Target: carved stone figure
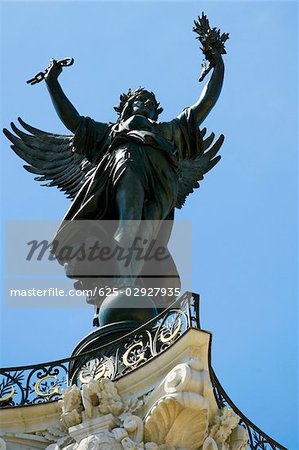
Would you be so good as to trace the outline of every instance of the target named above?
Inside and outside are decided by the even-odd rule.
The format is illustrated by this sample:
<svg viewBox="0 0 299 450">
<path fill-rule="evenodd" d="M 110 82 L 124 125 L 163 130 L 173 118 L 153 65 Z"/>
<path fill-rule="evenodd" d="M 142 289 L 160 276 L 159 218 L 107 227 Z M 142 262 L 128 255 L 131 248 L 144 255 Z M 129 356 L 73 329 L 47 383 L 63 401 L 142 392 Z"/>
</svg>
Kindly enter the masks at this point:
<svg viewBox="0 0 299 450">
<path fill-rule="evenodd" d="M 82 116 L 65 95 L 58 81 L 63 66 L 72 62 L 52 60 L 47 70 L 29 82 L 34 83 L 44 79 L 56 111 L 63 124 L 71 131 L 72 135 L 58 135 L 38 130 L 19 119 L 20 123 L 29 134 L 25 133 L 12 124 L 12 128 L 16 135 L 5 129 L 5 134 L 13 144 L 12 149 L 30 165 L 23 166 L 30 172 L 39 175 L 35 180 L 46 181 L 46 186 L 58 186 L 73 202 L 53 240 L 52 251 L 60 263 L 64 264 L 68 275 L 79 280 L 76 284 L 78 290 L 102 286 L 104 282 L 99 280 L 101 268 L 87 280 L 79 277 L 76 263 L 70 261 L 59 251 L 65 246 L 78 247 L 78 242 L 89 242 L 93 239 L 108 242 L 112 252 L 117 249 L 141 248 L 145 253 L 156 240 L 166 251 L 171 231 L 175 208 L 182 208 L 187 196 L 197 187 L 204 176 L 220 159 L 217 153 L 225 138 L 221 135 L 213 145 L 214 134 L 204 138 L 207 129 L 198 129 L 217 101 L 223 84 L 224 68 L 222 56 L 226 52 L 224 46 L 228 36 L 211 27 L 204 13 L 195 24 L 194 30 L 197 34 L 209 66 L 204 65 L 200 80 L 212 69 L 212 75 L 195 104 L 185 109 L 173 120 L 160 122 L 158 118 L 162 110 L 153 92 L 140 88 L 121 95 L 119 105 L 115 107 L 119 118 L 113 123 L 107 123 Z M 111 269 L 112 281 L 105 280 L 106 285 L 119 289 L 123 287 L 148 286 L 149 280 L 144 276 L 148 264 L 144 259 L 135 257 L 126 265 L 116 257 Z M 156 275 L 163 275 L 159 285 L 175 288 L 179 287 L 179 277 L 171 255 L 167 254 L 167 258 L 156 269 Z M 114 225 L 103 230 L 100 226 L 94 233 L 89 231 L 87 236 L 79 236 L 82 231 L 75 231 L 81 220 L 114 220 Z M 97 296 L 88 300 L 98 305 L 100 300 Z"/>
<path fill-rule="evenodd" d="M 62 409 L 61 421 L 65 427 L 69 428 L 69 427 L 81 422 L 81 417 L 82 405 L 81 394 L 77 386 L 74 385 L 62 391 L 62 400 L 59 400 L 59 403 Z"/>
</svg>

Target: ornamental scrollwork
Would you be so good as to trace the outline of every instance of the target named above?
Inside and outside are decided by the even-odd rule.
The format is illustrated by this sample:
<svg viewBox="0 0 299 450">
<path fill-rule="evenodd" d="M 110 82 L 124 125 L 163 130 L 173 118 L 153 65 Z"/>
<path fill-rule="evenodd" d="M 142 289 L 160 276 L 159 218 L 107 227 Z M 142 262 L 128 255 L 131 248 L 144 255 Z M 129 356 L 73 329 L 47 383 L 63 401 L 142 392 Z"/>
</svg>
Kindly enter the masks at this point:
<svg viewBox="0 0 299 450">
<path fill-rule="evenodd" d="M 143 341 L 139 341 L 139 342 L 134 343 L 131 345 L 129 347 L 124 353 L 122 357 L 122 361 L 126 368 L 129 368 L 136 367 L 141 363 L 145 361 L 146 359 L 145 353 L 148 347 L 148 345 L 143 343 Z"/>
<path fill-rule="evenodd" d="M 58 379 L 57 375 L 48 375 L 43 377 L 34 384 L 34 390 L 37 396 L 44 397 L 51 397 L 52 395 L 59 394 L 60 388 L 59 384 L 57 383 Z M 48 381 L 51 380 L 53 381 Z"/>
<path fill-rule="evenodd" d="M 36 404 L 38 403 L 42 403 L 45 401 L 52 401 L 60 398 L 62 389 L 66 384 L 66 370 L 65 366 L 61 365 L 52 365 L 48 367 L 41 367 L 31 371 L 28 377 L 27 381 L 27 385 L 28 393 L 31 394 L 31 399 L 30 403 Z"/>
<path fill-rule="evenodd" d="M 158 339 L 160 340 L 162 344 L 165 344 L 170 345 L 178 336 L 182 328 L 183 324 L 183 323 L 180 312 L 176 314 L 172 315 L 163 325 L 159 333 Z"/>
<path fill-rule="evenodd" d="M 10 401 L 13 397 L 15 393 L 15 388 L 13 384 L 11 387 L 11 391 L 6 396 L 4 393 L 4 396 L 0 397 L 0 402 L 6 402 Z M 3 393 L 2 394 L 3 396 Z"/>
<path fill-rule="evenodd" d="M 112 357 L 109 358 L 105 356 L 101 358 L 95 358 L 91 359 L 84 364 L 80 370 L 78 375 L 79 381 L 83 384 L 87 383 L 92 380 L 98 380 L 102 378 L 112 379 L 115 375 L 115 369 L 114 358 Z"/>
<path fill-rule="evenodd" d="M 0 382 L 0 407 L 10 406 L 14 406 L 16 402 L 14 398 L 19 389 L 22 393 L 22 386 L 24 379 L 24 372 L 22 371 L 18 372 L 16 371 L 9 373 L 5 372 L 2 374 L 3 378 Z"/>
<path fill-rule="evenodd" d="M 66 387 L 67 379 L 67 367 L 62 365 L 56 366 L 50 365 L 52 366 L 39 366 L 32 369 L 23 368 L 23 370 L 15 370 L 10 372 L 5 370 L 0 371 L 0 407 L 7 407 L 40 403 L 57 399 L 61 397 L 61 388 Z"/>
</svg>

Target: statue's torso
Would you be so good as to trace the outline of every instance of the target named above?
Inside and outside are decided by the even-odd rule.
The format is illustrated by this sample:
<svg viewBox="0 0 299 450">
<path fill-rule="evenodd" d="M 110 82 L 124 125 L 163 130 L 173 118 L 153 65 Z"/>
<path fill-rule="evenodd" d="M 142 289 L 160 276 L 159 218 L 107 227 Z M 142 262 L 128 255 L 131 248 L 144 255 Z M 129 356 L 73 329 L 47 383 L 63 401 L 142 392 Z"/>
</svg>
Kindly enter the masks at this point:
<svg viewBox="0 0 299 450">
<path fill-rule="evenodd" d="M 157 122 L 155 122 L 141 115 L 135 115 L 128 118 L 128 119 L 117 124 L 113 127 L 113 131 L 116 133 L 120 133 L 128 131 L 147 131 L 154 132 L 157 126 Z"/>
</svg>

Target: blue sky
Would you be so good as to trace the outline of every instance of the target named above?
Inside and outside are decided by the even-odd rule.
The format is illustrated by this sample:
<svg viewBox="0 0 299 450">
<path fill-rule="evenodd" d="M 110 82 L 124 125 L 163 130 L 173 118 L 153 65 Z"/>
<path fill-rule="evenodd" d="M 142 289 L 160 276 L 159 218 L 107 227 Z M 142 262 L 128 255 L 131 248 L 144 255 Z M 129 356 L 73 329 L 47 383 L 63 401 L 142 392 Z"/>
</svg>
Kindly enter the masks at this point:
<svg viewBox="0 0 299 450">
<path fill-rule="evenodd" d="M 212 363 L 218 377 L 232 399 L 243 412 L 262 429 L 290 449 L 298 449 L 296 408 L 297 394 L 297 226 L 296 221 L 297 199 L 297 4 L 293 2 L 56 2 L 2 2 L 2 108 L 3 125 L 7 126 L 19 116 L 34 126 L 57 133 L 66 133 L 51 104 L 45 85 L 27 86 L 25 81 L 48 64 L 50 57 L 74 56 L 75 66 L 65 69 L 60 79 L 65 91 L 81 114 L 103 121 L 116 121 L 114 109 L 122 92 L 141 85 L 153 90 L 164 109 L 161 120 L 173 119 L 184 107 L 195 102 L 203 86 L 198 83 L 202 56 L 192 28 L 194 20 L 204 9 L 213 25 L 231 33 L 225 58 L 226 70 L 224 88 L 217 104 L 205 123 L 209 131 L 225 134 L 226 140 L 221 150 L 222 160 L 177 214 L 177 219 L 191 220 L 193 227 L 193 290 L 201 294 L 201 319 L 203 328 L 213 332 Z M 3 297 L 1 307 L 1 365 L 8 366 L 34 363 L 66 357 L 78 341 L 91 330 L 91 308 L 45 308 L 11 308 Z M 3 224 L 8 220 L 60 220 L 70 203 L 58 190 L 40 187 L 22 167 L 22 161 L 11 152 L 7 141 L 2 137 L 2 208 Z"/>
</svg>

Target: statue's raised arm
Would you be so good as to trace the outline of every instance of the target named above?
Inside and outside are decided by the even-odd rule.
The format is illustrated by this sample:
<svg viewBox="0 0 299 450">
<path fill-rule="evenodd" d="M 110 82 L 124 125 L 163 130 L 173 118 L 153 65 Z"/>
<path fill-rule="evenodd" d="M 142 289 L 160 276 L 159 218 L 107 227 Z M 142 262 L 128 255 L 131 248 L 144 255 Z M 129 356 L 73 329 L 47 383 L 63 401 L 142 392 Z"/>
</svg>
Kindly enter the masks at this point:
<svg viewBox="0 0 299 450">
<path fill-rule="evenodd" d="M 214 143 L 215 133 L 206 136 L 206 128 L 199 130 L 199 127 L 215 105 L 222 89 L 224 74 L 224 65 L 222 57 L 226 52 L 224 45 L 229 35 L 225 33 L 220 34 L 220 30 L 216 28 L 211 28 L 207 17 L 202 13 L 194 23 L 193 31 L 197 33 L 197 37 L 202 45 L 201 49 L 205 55 L 206 61 L 204 61 L 202 70 L 199 81 L 202 81 L 211 70 L 212 72 L 210 79 L 203 89 L 197 102 L 190 107 L 184 109 L 177 118 L 170 122 L 172 126 L 170 135 L 174 140 L 178 152 L 178 172 L 179 176 L 178 191 L 176 207 L 181 208 L 185 202 L 187 196 L 199 187 L 199 182 L 203 179 L 205 174 L 213 168 L 221 158 L 218 152 L 224 140 L 222 133 Z"/>
<path fill-rule="evenodd" d="M 202 70 L 199 81 L 202 81 L 209 72 L 213 70 L 212 76 L 203 89 L 198 100 L 191 108 L 195 115 L 198 125 L 202 123 L 216 103 L 222 89 L 224 74 L 224 65 L 222 57 L 226 52 L 224 44 L 228 38 L 228 33 L 224 33 L 220 36 L 220 30 L 215 28 L 211 28 L 207 18 L 202 12 L 202 16 L 197 18 L 199 19 L 193 23 L 195 24 L 193 31 L 198 34 L 197 39 L 201 41 L 202 46 L 201 48 L 209 65 L 204 61 Z"/>
<path fill-rule="evenodd" d="M 191 108 L 194 111 L 198 125 L 202 123 L 210 112 L 216 103 L 221 91 L 223 82 L 224 74 L 224 65 L 221 54 L 216 51 L 213 54 L 213 71 L 212 75 L 210 79 L 203 89 L 200 96 L 198 100 Z"/>
<path fill-rule="evenodd" d="M 35 128 L 18 118 L 20 124 L 24 130 L 18 128 L 15 124 L 11 122 L 11 127 L 15 134 L 4 128 L 4 133 L 11 142 L 11 149 L 29 164 L 23 166 L 28 172 L 38 175 L 34 180 L 46 182 L 45 186 L 56 186 L 66 194 L 68 198 L 73 199 L 87 180 L 92 174 L 96 167 L 93 163 L 93 158 L 99 156 L 98 145 L 104 138 L 109 127 L 108 124 L 93 121 L 89 118 L 81 116 L 62 90 L 58 80 L 63 67 L 73 65 L 74 59 L 69 57 L 58 61 L 52 59 L 48 67 L 27 81 L 27 84 L 34 85 L 44 80 L 46 84 L 55 109 L 61 121 L 73 134 L 69 135 L 55 134 Z M 84 134 L 88 133 L 89 128 L 92 128 L 92 134 L 93 142 L 84 140 Z"/>
<path fill-rule="evenodd" d="M 79 125 L 81 117 L 76 109 L 67 97 L 63 91 L 58 81 L 58 78 L 62 71 L 62 66 L 54 59 L 52 59 L 49 66 L 44 78 L 46 82 L 47 88 L 56 111 L 60 119 L 63 123 L 71 132 L 75 132 Z"/>
</svg>

